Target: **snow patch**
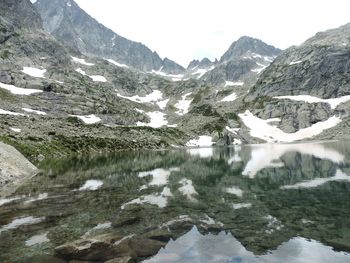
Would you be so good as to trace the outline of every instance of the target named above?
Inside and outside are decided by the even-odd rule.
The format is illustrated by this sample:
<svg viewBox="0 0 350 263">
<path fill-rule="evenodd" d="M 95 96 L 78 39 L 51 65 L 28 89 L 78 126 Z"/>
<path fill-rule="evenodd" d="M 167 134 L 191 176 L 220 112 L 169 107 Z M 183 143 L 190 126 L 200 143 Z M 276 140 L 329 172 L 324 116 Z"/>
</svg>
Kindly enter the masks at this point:
<svg viewBox="0 0 350 263">
<path fill-rule="evenodd" d="M 22 72 L 33 77 L 42 78 L 44 78 L 44 75 L 46 71 L 46 69 L 40 69 L 32 67 L 23 67 L 23 68 Z"/>
<path fill-rule="evenodd" d="M 13 85 L 11 85 L 5 84 L 0 82 L 0 88 L 10 91 L 12 94 L 17 95 L 28 95 L 26 96 L 36 93 L 41 93 L 44 91 L 35 89 L 29 89 L 19 88 Z"/>
<path fill-rule="evenodd" d="M 268 142 L 291 142 L 304 139 L 313 137 L 321 133 L 325 130 L 334 127 L 340 123 L 341 123 L 341 118 L 334 116 L 325 121 L 318 122 L 307 128 L 301 129 L 294 133 L 286 133 L 281 130 L 275 126 L 270 125 L 269 121 L 261 119 L 255 116 L 248 110 L 243 114 L 239 114 L 239 116 L 242 120 L 245 125 L 250 129 L 250 134 L 252 137 L 259 138 Z"/>
<path fill-rule="evenodd" d="M 76 117 L 81 120 L 86 124 L 93 124 L 97 123 L 101 121 L 101 118 L 98 117 L 92 114 L 93 115 L 84 116 L 76 115 L 72 115 L 70 116 Z"/>
<path fill-rule="evenodd" d="M 338 98 L 324 99 L 320 99 L 320 98 L 308 95 L 297 95 L 295 96 L 277 96 L 273 98 L 278 99 L 287 99 L 297 101 L 301 101 L 309 103 L 327 103 L 330 105 L 331 109 L 335 109 L 338 105 L 344 103 L 348 101 L 350 101 L 350 95 L 344 96 Z"/>
<path fill-rule="evenodd" d="M 167 114 L 157 111 L 153 112 L 147 112 L 146 115 L 151 119 L 149 123 L 137 122 L 136 126 L 148 126 L 154 128 L 160 128 L 160 127 L 168 125 L 168 122 L 165 117 L 166 115 Z"/>
<path fill-rule="evenodd" d="M 76 69 L 76 72 L 80 73 L 82 75 L 86 76 L 86 72 L 80 68 Z"/>
<path fill-rule="evenodd" d="M 143 97 L 141 97 L 137 95 L 130 97 L 124 96 L 118 93 L 117 94 L 119 97 L 127 99 L 134 102 L 141 103 L 147 103 L 156 102 L 162 99 L 163 97 L 162 92 L 158 90 L 153 90 L 152 93 L 149 94 Z"/>
<path fill-rule="evenodd" d="M 107 80 L 104 76 L 98 75 L 91 75 L 93 76 L 88 76 L 95 82 L 107 82 Z"/>
<path fill-rule="evenodd" d="M 29 247 L 30 246 L 36 245 L 48 242 L 50 242 L 50 241 L 47 236 L 48 234 L 49 233 L 46 233 L 42 234 L 33 236 L 29 239 L 25 241 L 25 246 Z"/>
<path fill-rule="evenodd" d="M 268 67 L 267 66 L 259 63 L 255 63 L 260 67 L 252 70 L 251 71 L 256 73 L 259 74 L 264 70 Z"/>
<path fill-rule="evenodd" d="M 211 67 L 206 69 L 199 68 L 195 71 L 190 74 L 193 75 L 197 75 L 196 78 L 199 79 L 208 72 L 214 69 L 216 67 L 214 66 Z"/>
<path fill-rule="evenodd" d="M 33 197 L 28 199 L 23 203 L 25 204 L 29 204 L 37 201 L 44 200 L 48 198 L 48 193 L 44 193 L 40 194 L 36 197 Z"/>
<path fill-rule="evenodd" d="M 300 60 L 297 60 L 299 61 L 293 61 L 288 65 L 293 65 L 302 63 L 304 61 Z"/>
<path fill-rule="evenodd" d="M 225 83 L 225 87 L 230 86 L 243 86 L 244 84 L 244 82 L 236 82 L 226 81 Z"/>
<path fill-rule="evenodd" d="M 225 192 L 231 194 L 235 195 L 240 198 L 242 198 L 243 194 L 243 192 L 240 188 L 236 187 L 232 186 L 234 187 L 226 188 Z"/>
<path fill-rule="evenodd" d="M 189 147 L 208 147 L 213 145 L 214 144 L 213 139 L 211 136 L 199 136 L 199 138 L 197 139 L 193 139 L 186 143 L 186 146 Z"/>
<path fill-rule="evenodd" d="M 87 190 L 94 191 L 98 189 L 103 185 L 103 181 L 99 180 L 87 180 L 84 185 L 79 188 L 79 191 L 83 191 Z"/>
<path fill-rule="evenodd" d="M 189 111 L 190 106 L 193 100 L 194 99 L 187 100 L 187 97 L 191 95 L 192 94 L 191 92 L 183 95 L 181 100 L 179 100 L 174 106 L 179 110 L 175 112 L 177 114 L 181 116 L 182 116 L 188 113 Z"/>
<path fill-rule="evenodd" d="M 252 206 L 252 204 L 250 203 L 234 203 L 233 205 L 233 209 L 237 210 L 238 209 L 247 208 L 251 208 Z"/>
<path fill-rule="evenodd" d="M 10 130 L 15 131 L 13 132 L 20 133 L 21 131 L 21 129 L 17 128 L 12 128 L 11 126 Z"/>
<path fill-rule="evenodd" d="M 166 108 L 166 107 L 170 99 L 164 99 L 166 100 L 159 101 L 156 103 L 162 111 L 163 110 Z"/>
<path fill-rule="evenodd" d="M 150 72 L 150 73 L 165 77 L 169 78 L 173 81 L 181 81 L 183 79 L 184 75 L 182 74 L 177 74 L 179 75 L 173 74 L 168 74 L 161 71 L 163 68 L 162 66 L 158 71 L 152 70 L 152 72 Z"/>
<path fill-rule="evenodd" d="M 112 59 L 104 59 L 106 60 L 112 64 L 113 64 L 119 67 L 125 68 L 129 68 L 129 66 L 125 64 L 120 63 Z"/>
<path fill-rule="evenodd" d="M 72 60 L 73 62 L 81 64 L 87 66 L 92 66 L 96 64 L 86 62 L 85 59 L 82 59 L 75 57 L 72 56 Z"/>
<path fill-rule="evenodd" d="M 48 115 L 44 112 L 40 111 L 27 108 L 22 108 L 23 111 L 30 113 L 34 113 L 38 115 L 44 115 L 42 116 Z"/>
<path fill-rule="evenodd" d="M 240 128 L 232 128 L 228 126 L 226 126 L 225 129 L 230 132 L 234 134 L 237 134 L 239 132 Z"/>
<path fill-rule="evenodd" d="M 221 102 L 232 102 L 236 100 L 237 98 L 236 93 L 233 93 L 229 95 L 222 99 Z"/>
<path fill-rule="evenodd" d="M 15 219 L 10 223 L 0 228 L 0 234 L 5 231 L 19 228 L 20 226 L 37 224 L 40 223 L 45 220 L 45 217 L 36 217 L 31 216 L 27 217 L 24 217 Z"/>
<path fill-rule="evenodd" d="M 24 114 L 13 112 L 8 111 L 0 109 L 0 115 L 7 115 L 20 116 L 24 116 Z"/>
</svg>

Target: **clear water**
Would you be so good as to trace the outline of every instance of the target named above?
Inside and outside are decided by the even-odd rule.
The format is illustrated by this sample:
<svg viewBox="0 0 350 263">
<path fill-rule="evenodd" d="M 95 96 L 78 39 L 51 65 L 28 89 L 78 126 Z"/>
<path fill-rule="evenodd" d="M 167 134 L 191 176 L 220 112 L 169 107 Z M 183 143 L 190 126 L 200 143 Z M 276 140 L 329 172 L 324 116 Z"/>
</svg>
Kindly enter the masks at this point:
<svg viewBox="0 0 350 263">
<path fill-rule="evenodd" d="M 69 262 L 71 258 L 67 257 L 63 259 L 55 251 L 55 247 L 80 239 L 107 233 L 113 233 L 128 239 L 151 237 L 163 242 L 162 246 L 145 252 L 137 261 L 152 262 L 281 262 L 350 262 L 350 142 L 337 142 L 252 145 L 227 148 L 184 149 L 164 151 L 125 152 L 111 155 L 76 157 L 65 160 L 51 160 L 42 165 L 42 173 L 22 185 L 10 196 L 0 199 L 0 262 Z M 101 257 L 93 262 L 105 262 L 106 258 Z"/>
</svg>

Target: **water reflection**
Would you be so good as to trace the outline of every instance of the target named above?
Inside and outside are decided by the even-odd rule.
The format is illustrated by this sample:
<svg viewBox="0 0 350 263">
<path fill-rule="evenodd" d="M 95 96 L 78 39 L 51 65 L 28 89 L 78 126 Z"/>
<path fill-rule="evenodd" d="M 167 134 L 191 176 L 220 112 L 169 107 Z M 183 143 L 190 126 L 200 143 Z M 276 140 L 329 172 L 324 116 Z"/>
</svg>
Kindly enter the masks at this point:
<svg viewBox="0 0 350 263">
<path fill-rule="evenodd" d="M 0 200 L 0 262 L 35 262 L 37 256 L 45 254 L 54 258 L 63 257 L 54 249 L 66 243 L 82 240 L 105 234 L 117 235 L 122 240 L 145 243 L 142 253 L 132 245 L 127 252 L 138 261 L 156 254 L 159 249 L 165 246 L 150 262 L 255 262 L 321 262 L 317 255 L 321 255 L 330 262 L 342 262 L 350 257 L 344 253 L 350 251 L 350 142 L 336 142 L 314 143 L 274 144 L 183 150 L 126 152 L 105 156 L 76 157 L 66 160 L 53 160 L 42 164 L 43 173 L 34 178 L 21 187 L 12 195 Z M 90 261 L 77 255 L 68 254 L 63 258 Z M 91 251 L 96 257 L 102 251 Z M 334 248 L 342 252 L 333 252 L 330 247 Z"/>
<path fill-rule="evenodd" d="M 248 250 L 230 233 L 221 232 L 216 235 L 210 234 L 202 235 L 195 226 L 189 232 L 179 238 L 175 241 L 170 241 L 165 248 L 160 250 L 156 256 L 148 260 L 145 260 L 144 263 L 186 263 L 190 262 L 199 263 L 220 263 L 239 262 L 260 263 L 267 262 L 272 263 L 283 262 L 294 263 L 309 262 L 307 263 L 349 262 L 350 256 L 343 252 L 335 252 L 330 246 L 325 246 L 314 240 L 307 240 L 300 237 L 294 238 L 282 244 L 275 250 L 271 251 L 266 255 L 256 255 Z"/>
</svg>

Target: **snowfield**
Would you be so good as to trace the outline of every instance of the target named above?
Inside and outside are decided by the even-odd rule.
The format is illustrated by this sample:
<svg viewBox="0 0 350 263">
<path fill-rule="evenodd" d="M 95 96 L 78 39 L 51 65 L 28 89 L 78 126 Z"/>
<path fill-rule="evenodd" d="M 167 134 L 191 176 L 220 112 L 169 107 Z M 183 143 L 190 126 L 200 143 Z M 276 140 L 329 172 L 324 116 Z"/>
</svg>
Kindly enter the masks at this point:
<svg viewBox="0 0 350 263">
<path fill-rule="evenodd" d="M 191 92 L 182 96 L 182 99 L 177 102 L 174 106 L 179 110 L 175 113 L 181 116 L 187 114 L 189 111 L 190 106 L 193 100 L 194 99 L 187 100 L 186 98 L 192 94 Z"/>
<path fill-rule="evenodd" d="M 75 57 L 72 56 L 72 60 L 73 62 L 81 64 L 87 66 L 93 66 L 96 64 L 86 62 L 85 59 L 82 59 Z"/>
<path fill-rule="evenodd" d="M 307 128 L 302 129 L 294 133 L 288 133 L 284 132 L 280 129 L 268 123 L 272 120 L 264 120 L 255 116 L 248 110 L 243 114 L 238 115 L 246 126 L 250 129 L 250 136 L 261 139 L 267 142 L 291 142 L 304 139 L 313 137 L 321 133 L 325 130 L 334 127 L 340 123 L 341 123 L 341 118 L 334 116 L 329 118 L 328 120 L 316 123 L 311 126 Z"/>
<path fill-rule="evenodd" d="M 308 103 L 326 103 L 330 105 L 331 109 L 334 109 L 339 105 L 346 102 L 350 101 L 350 95 L 344 96 L 338 98 L 324 99 L 320 99 L 320 98 L 308 95 L 298 95 L 294 96 L 277 96 L 273 98 L 278 99 L 287 99 L 297 101 L 302 101 Z"/>
<path fill-rule="evenodd" d="M 46 69 L 41 69 L 30 67 L 23 67 L 23 68 L 22 72 L 33 77 L 41 78 L 45 78 L 44 75 L 46 73 Z"/>
<path fill-rule="evenodd" d="M 214 144 L 213 139 L 211 136 L 199 136 L 199 138 L 197 139 L 193 139 L 186 143 L 186 146 L 189 147 L 209 147 L 213 145 Z"/>
<path fill-rule="evenodd" d="M 41 93 L 44 91 L 35 89 L 29 89 L 19 88 L 13 85 L 11 85 L 5 84 L 0 82 L 0 88 L 10 91 L 12 94 L 17 95 L 27 95 L 25 96 L 31 95 L 35 93 Z"/>
</svg>

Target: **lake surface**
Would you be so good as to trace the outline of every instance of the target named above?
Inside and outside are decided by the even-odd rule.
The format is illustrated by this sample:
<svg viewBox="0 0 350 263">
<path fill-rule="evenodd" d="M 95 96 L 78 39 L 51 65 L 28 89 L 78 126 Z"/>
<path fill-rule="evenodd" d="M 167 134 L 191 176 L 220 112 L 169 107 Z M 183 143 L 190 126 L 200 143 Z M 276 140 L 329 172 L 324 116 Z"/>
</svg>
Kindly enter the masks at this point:
<svg viewBox="0 0 350 263">
<path fill-rule="evenodd" d="M 181 149 L 163 151 L 124 152 L 111 155 L 75 157 L 65 160 L 48 161 L 42 164 L 42 173 L 28 181 L 10 196 L 0 200 L 0 262 L 70 262 L 72 258 L 94 262 L 104 262 L 113 257 L 102 247 L 94 248 L 93 256 L 70 251 L 58 252 L 57 247 L 70 242 L 89 239 L 105 234 L 121 236 L 112 246 L 120 246 L 123 242 L 131 248 L 133 257 L 140 262 L 204 262 L 296 262 L 350 262 L 350 142 L 337 142 L 251 145 L 222 148 Z"/>
</svg>

